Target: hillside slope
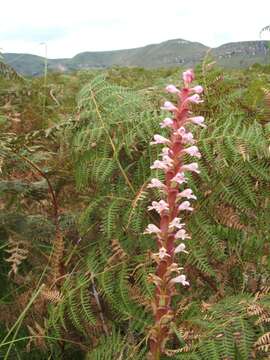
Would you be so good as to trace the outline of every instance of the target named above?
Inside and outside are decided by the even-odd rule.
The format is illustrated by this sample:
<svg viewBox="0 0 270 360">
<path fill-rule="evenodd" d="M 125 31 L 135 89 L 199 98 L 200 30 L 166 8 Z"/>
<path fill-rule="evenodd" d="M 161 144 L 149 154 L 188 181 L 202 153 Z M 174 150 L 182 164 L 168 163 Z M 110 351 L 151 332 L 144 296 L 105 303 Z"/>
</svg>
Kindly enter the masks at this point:
<svg viewBox="0 0 270 360">
<path fill-rule="evenodd" d="M 74 70 L 92 68 L 106 68 L 114 65 L 121 66 L 136 66 L 149 68 L 154 67 L 169 67 L 182 65 L 186 67 L 193 66 L 202 60 L 209 48 L 201 43 L 188 41 L 181 39 L 174 39 L 157 44 L 153 44 L 138 48 L 112 51 L 90 52 L 86 52 L 80 53 L 69 59 L 48 59 L 48 66 L 49 70 L 64 72 Z M 257 62 L 260 63 L 269 63 L 269 58 L 267 55 L 269 51 L 267 41 L 248 41 L 246 42 L 238 42 L 225 44 L 211 50 L 212 55 L 220 65 L 227 67 L 245 67 Z M 5 61 L 12 66 L 19 72 L 25 75 L 38 75 L 42 74 L 44 67 L 44 58 L 35 55 L 27 54 L 4 53 L 3 56 Z"/>
</svg>

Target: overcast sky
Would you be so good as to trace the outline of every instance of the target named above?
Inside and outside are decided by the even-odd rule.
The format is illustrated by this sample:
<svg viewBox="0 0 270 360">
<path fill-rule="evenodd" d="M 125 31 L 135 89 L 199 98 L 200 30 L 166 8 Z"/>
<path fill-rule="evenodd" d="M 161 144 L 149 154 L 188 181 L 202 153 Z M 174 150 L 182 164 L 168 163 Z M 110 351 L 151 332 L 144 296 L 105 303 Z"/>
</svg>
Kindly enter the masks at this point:
<svg viewBox="0 0 270 360">
<path fill-rule="evenodd" d="M 34 0 L 8 0 L 1 1 L 0 24 L 0 51 L 8 52 L 30 53 L 45 56 L 45 46 L 40 43 L 47 42 L 48 58 L 71 57 L 80 52 L 87 51 L 98 51 L 131 48 L 178 38 L 200 42 L 211 47 L 218 46 L 227 42 L 249 40 L 259 40 L 259 30 L 270 23 L 270 0 L 155 0 Z M 263 37 L 270 39 L 270 32 Z"/>
</svg>

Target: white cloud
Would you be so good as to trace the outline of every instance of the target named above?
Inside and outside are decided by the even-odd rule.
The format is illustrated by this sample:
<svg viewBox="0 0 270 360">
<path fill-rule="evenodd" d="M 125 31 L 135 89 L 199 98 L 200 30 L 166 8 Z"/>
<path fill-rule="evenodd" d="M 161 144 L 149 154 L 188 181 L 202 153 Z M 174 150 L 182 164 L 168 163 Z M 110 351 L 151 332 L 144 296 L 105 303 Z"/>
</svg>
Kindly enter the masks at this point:
<svg viewBox="0 0 270 360">
<path fill-rule="evenodd" d="M 39 43 L 46 41 L 48 46 L 48 57 L 69 57 L 83 51 L 97 51 L 136 47 L 159 42 L 175 38 L 182 38 L 193 41 L 198 41 L 212 47 L 220 45 L 225 42 L 258 39 L 260 29 L 270 23 L 269 13 L 270 7 L 270 0 L 228 0 L 224 1 L 204 0 L 185 1 L 181 0 L 138 0 L 134 1 L 124 0 L 78 0 L 74 1 L 52 0 L 43 1 L 33 0 L 12 0 L 1 3 L 0 24 L 1 28 L 0 45 L 4 52 L 25 52 L 44 55 L 44 47 Z"/>
</svg>

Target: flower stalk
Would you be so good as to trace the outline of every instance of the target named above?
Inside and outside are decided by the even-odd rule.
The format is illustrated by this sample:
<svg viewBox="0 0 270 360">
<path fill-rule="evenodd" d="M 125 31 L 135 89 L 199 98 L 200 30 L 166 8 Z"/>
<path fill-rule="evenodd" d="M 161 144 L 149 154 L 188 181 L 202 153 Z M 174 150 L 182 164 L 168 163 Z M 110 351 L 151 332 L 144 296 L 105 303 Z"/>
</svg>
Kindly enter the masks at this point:
<svg viewBox="0 0 270 360">
<path fill-rule="evenodd" d="M 176 285 L 189 286 L 186 275 L 182 273 L 183 268 L 178 265 L 176 257 L 180 253 L 187 254 L 185 241 L 190 238 L 185 229 L 185 225 L 179 216 L 183 211 L 192 212 L 193 208 L 189 200 L 197 200 L 191 189 L 183 187 L 188 181 L 185 173 L 190 172 L 199 173 L 198 164 L 194 162 L 185 165 L 182 158 L 186 155 L 201 159 L 201 155 L 191 132 L 188 131 L 188 127 L 193 124 L 205 127 L 203 116 L 192 116 L 191 107 L 193 103 L 198 104 L 202 102 L 200 95 L 204 89 L 200 86 L 190 87 L 194 79 L 194 72 L 190 69 L 183 73 L 184 87 L 180 90 L 174 85 L 167 85 L 166 90 L 177 97 L 177 104 L 166 101 L 161 109 L 171 112 L 171 117 L 166 117 L 160 124 L 161 128 L 167 128 L 170 134 L 168 138 L 160 135 L 155 135 L 151 145 L 164 145 L 161 155 L 161 160 L 156 160 L 150 169 L 161 169 L 164 173 L 164 182 L 153 178 L 147 188 L 157 188 L 161 193 L 161 201 L 153 201 L 152 205 L 148 207 L 149 211 L 155 210 L 160 216 L 159 226 L 150 223 L 145 230 L 145 234 L 154 234 L 157 240 L 158 252 L 151 255 L 156 264 L 156 273 L 149 275 L 149 281 L 155 284 L 155 294 L 152 306 L 155 322 L 149 333 L 149 359 L 158 360 L 165 349 L 166 343 L 170 336 L 171 323 L 174 318 L 174 312 L 172 306 L 172 297 L 177 294 Z"/>
</svg>

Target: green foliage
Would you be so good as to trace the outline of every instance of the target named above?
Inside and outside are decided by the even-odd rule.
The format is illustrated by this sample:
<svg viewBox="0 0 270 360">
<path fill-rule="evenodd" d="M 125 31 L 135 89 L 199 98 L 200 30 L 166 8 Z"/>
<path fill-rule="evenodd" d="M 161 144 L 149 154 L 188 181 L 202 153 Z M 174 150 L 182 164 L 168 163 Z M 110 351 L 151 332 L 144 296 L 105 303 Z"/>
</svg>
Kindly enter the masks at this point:
<svg viewBox="0 0 270 360">
<path fill-rule="evenodd" d="M 41 115 L 44 88 L 40 79 L 6 88 L 7 80 L 0 82 L 1 113 L 7 120 L 2 125 L 1 146 L 0 150 L 2 174 L 0 185 L 1 200 L 0 233 L 3 243 L 0 249 L 1 261 L 1 285 L 5 290 L 0 302 L 1 316 L 1 334 L 3 338 L 26 306 L 33 291 L 41 282 L 46 285 L 37 302 L 30 308 L 17 333 L 13 332 L 9 339 L 24 339 L 11 344 L 11 354 L 20 352 L 20 359 L 29 359 L 29 353 L 23 353 L 31 336 L 32 358 L 121 359 L 146 359 L 147 335 L 152 322 L 151 307 L 153 288 L 146 278 L 154 269 L 148 250 L 155 252 L 154 239 L 142 233 L 148 223 L 157 223 L 157 218 L 146 210 L 155 193 L 147 187 L 150 178 L 162 176 L 150 170 L 150 166 L 158 155 L 158 148 L 148 146 L 154 134 L 160 131 L 159 123 L 165 115 L 158 110 L 164 96 L 162 87 L 166 82 L 178 84 L 179 74 L 174 71 L 113 68 L 105 74 L 100 72 L 81 72 L 71 75 L 49 75 L 45 116 Z M 225 72 L 206 62 L 198 70 L 198 82 L 205 86 L 205 101 L 199 112 L 206 117 L 207 128 L 195 134 L 202 156 L 199 165 L 202 173 L 189 176 L 189 184 L 198 198 L 195 211 L 184 219 L 193 238 L 189 241 L 189 256 L 178 259 L 188 274 L 191 285 L 188 290 L 180 290 L 176 300 L 175 335 L 170 344 L 172 358 L 179 359 L 262 359 L 269 354 L 256 345 L 258 340 L 269 331 L 269 295 L 258 292 L 269 283 L 269 170 L 269 120 L 266 116 L 264 100 L 269 80 L 267 69 L 253 67 L 247 72 Z M 51 194 L 38 169 L 47 176 L 55 192 L 59 208 L 59 224 L 65 247 L 61 261 L 59 278 L 52 284 L 50 264 L 56 227 Z M 6 252 L 15 241 L 29 253 L 18 268 L 17 274 L 7 277 L 10 270 Z M 13 117 L 18 112 L 28 128 L 21 128 Z M 2 344 L 1 353 L 6 353 L 7 346 Z M 156 87 L 149 88 L 149 77 Z M 77 93 L 77 107 L 73 100 Z"/>
</svg>

